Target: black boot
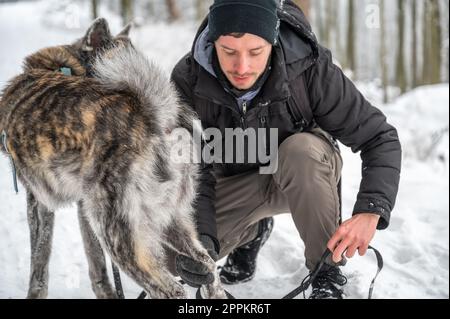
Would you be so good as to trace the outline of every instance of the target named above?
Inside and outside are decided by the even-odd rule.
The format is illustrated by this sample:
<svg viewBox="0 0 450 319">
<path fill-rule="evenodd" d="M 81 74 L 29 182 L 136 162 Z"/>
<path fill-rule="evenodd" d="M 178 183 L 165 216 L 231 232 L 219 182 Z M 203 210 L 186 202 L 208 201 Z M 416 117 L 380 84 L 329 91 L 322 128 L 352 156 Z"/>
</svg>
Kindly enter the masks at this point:
<svg viewBox="0 0 450 319">
<path fill-rule="evenodd" d="M 258 253 L 261 248 L 267 240 L 273 229 L 274 219 L 271 217 L 259 221 L 258 234 L 255 239 L 248 243 L 233 250 L 228 256 L 224 266 L 222 266 L 219 274 L 222 282 L 226 284 L 236 284 L 250 281 L 254 277 L 256 269 L 256 261 Z"/>
<path fill-rule="evenodd" d="M 345 296 L 343 291 L 340 287 L 344 286 L 347 282 L 347 278 L 343 275 L 338 266 L 334 266 L 324 265 L 323 268 L 312 283 L 312 292 L 309 299 L 341 299 Z"/>
</svg>

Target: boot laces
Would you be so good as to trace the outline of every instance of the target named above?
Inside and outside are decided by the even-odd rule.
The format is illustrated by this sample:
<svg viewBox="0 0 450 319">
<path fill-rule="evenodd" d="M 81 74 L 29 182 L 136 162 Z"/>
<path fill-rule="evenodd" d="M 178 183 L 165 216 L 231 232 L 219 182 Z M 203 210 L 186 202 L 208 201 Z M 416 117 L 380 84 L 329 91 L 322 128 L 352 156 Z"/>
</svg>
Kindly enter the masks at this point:
<svg viewBox="0 0 450 319">
<path fill-rule="evenodd" d="M 330 267 L 329 269 L 319 272 L 319 273 L 312 284 L 313 288 L 313 291 L 310 298 L 317 299 L 319 298 L 342 297 L 343 291 L 336 286 L 343 286 L 347 283 L 347 279 L 340 271 L 338 267 Z"/>
</svg>

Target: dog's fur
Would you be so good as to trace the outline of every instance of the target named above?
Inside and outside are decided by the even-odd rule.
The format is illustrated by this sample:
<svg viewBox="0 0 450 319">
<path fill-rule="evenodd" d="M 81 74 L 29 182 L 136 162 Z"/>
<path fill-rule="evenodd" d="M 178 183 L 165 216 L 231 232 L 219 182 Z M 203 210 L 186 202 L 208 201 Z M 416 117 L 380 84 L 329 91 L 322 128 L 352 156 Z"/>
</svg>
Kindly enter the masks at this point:
<svg viewBox="0 0 450 319">
<path fill-rule="evenodd" d="M 63 205 L 78 201 L 80 226 L 89 263 L 90 275 L 94 292 L 98 298 L 112 298 L 116 296 L 109 282 L 102 249 L 106 251 L 115 263 L 153 298 L 185 298 L 185 291 L 168 270 L 164 252 L 167 248 L 200 261 L 214 274 L 216 280 L 202 291 L 210 298 L 224 298 L 225 294 L 217 276 L 215 264 L 198 240 L 192 217 L 192 203 L 195 196 L 197 173 L 197 165 L 176 163 L 169 158 L 169 150 L 174 141 L 170 139 L 170 132 L 179 126 L 191 130 L 195 114 L 180 103 L 170 82 L 161 72 L 133 47 L 128 37 L 129 27 L 115 37 L 111 36 L 106 20 L 97 18 L 84 37 L 73 44 L 42 49 L 26 58 L 23 73 L 12 79 L 3 91 L 0 107 L 0 130 L 7 133 L 7 147 L 15 163 L 19 179 L 27 190 L 28 213 L 31 235 L 31 272 L 28 298 L 46 298 L 48 287 L 48 264 L 51 246 L 54 211 Z M 69 77 L 59 71 L 61 67 L 71 68 L 73 74 Z"/>
</svg>

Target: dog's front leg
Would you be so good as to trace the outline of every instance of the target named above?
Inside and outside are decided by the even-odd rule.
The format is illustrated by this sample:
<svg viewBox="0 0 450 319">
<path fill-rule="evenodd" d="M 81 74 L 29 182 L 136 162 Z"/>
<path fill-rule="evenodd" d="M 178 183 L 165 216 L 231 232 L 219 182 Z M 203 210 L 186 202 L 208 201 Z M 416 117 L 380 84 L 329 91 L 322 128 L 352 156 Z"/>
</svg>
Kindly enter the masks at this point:
<svg viewBox="0 0 450 319">
<path fill-rule="evenodd" d="M 201 289 L 201 293 L 203 298 L 208 299 L 227 299 L 228 297 L 225 292 L 221 283 L 219 275 L 217 270 L 215 270 L 214 273 L 214 280 L 211 284 L 202 286 Z"/>
<path fill-rule="evenodd" d="M 168 271 L 165 262 L 163 251 L 158 242 L 161 238 L 154 238 L 154 241 L 149 237 L 152 231 L 145 226 L 145 219 L 138 225 L 131 223 L 117 207 L 124 207 L 120 203 L 115 205 L 101 196 L 94 196 L 93 199 L 85 199 L 84 204 L 89 221 L 97 236 L 101 242 L 103 247 L 109 254 L 113 262 L 125 273 L 147 292 L 151 298 L 172 299 L 186 297 L 184 289 Z M 123 201 L 117 200 L 118 203 Z"/>
<path fill-rule="evenodd" d="M 198 239 L 195 227 L 190 219 L 181 217 L 173 220 L 171 226 L 167 229 L 168 239 L 173 248 L 177 250 L 180 253 L 188 256 L 195 260 L 200 262 L 206 265 L 210 272 L 214 274 L 214 281 L 208 285 L 202 286 L 202 297 L 209 299 L 226 299 L 227 296 L 220 281 L 215 261 L 211 257 Z"/>
</svg>

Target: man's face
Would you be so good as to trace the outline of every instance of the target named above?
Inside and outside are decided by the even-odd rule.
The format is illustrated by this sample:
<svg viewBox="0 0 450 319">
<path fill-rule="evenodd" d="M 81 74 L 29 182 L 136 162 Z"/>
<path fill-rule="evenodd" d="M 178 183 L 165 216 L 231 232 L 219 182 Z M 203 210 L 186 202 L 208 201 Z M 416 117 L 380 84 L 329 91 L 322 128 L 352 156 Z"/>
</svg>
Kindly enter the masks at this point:
<svg viewBox="0 0 450 319">
<path fill-rule="evenodd" d="M 215 46 L 222 71 L 233 86 L 241 91 L 252 87 L 265 70 L 272 50 L 272 45 L 264 39 L 255 35 L 246 33 L 243 37 L 238 38 L 231 36 L 222 36 L 215 42 Z"/>
</svg>

